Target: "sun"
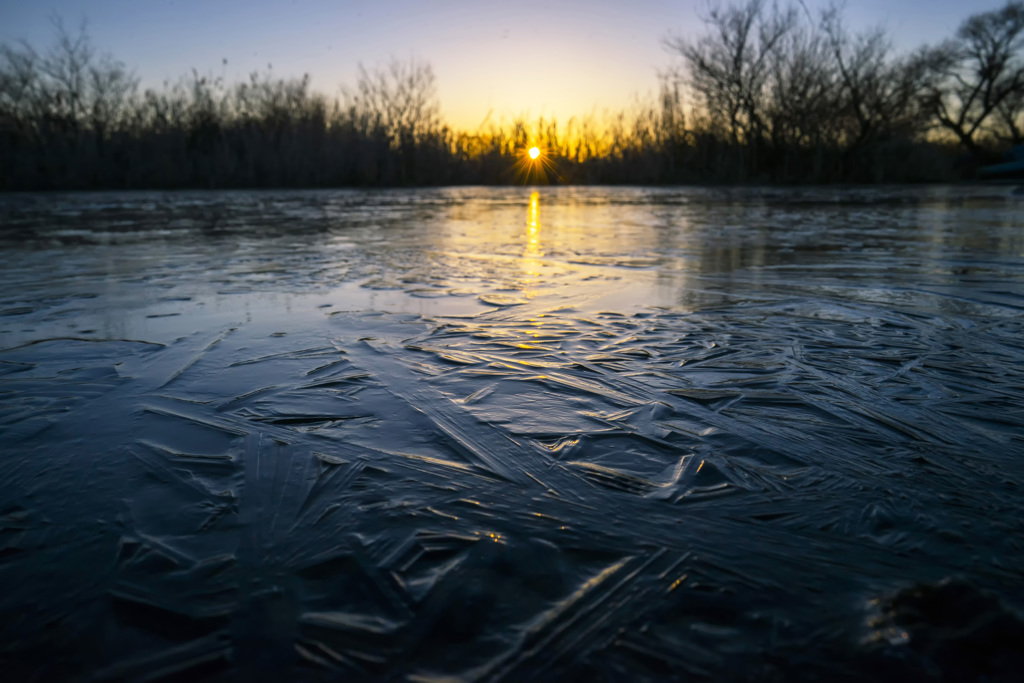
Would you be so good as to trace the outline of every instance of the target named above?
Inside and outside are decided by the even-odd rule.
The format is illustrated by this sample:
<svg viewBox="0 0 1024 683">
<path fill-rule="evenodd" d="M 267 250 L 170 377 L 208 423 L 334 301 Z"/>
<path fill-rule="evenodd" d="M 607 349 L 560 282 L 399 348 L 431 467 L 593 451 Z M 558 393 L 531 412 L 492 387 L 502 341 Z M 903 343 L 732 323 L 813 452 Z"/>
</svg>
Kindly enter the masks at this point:
<svg viewBox="0 0 1024 683">
<path fill-rule="evenodd" d="M 560 158 L 556 150 L 546 149 L 539 145 L 528 146 L 524 145 L 515 154 L 514 166 L 511 170 L 517 178 L 521 179 L 525 184 L 538 185 L 547 185 L 554 181 L 561 182 L 566 182 L 558 172 Z"/>
</svg>

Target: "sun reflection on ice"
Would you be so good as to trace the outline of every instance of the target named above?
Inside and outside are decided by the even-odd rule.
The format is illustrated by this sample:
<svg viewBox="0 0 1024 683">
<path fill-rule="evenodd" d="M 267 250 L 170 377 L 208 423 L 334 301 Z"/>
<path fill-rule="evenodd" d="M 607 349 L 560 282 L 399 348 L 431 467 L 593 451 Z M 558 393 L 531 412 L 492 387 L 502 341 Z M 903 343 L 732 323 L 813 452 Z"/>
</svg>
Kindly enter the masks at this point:
<svg viewBox="0 0 1024 683">
<path fill-rule="evenodd" d="M 530 298 L 537 294 L 536 286 L 541 275 L 542 259 L 544 255 L 540 240 L 541 229 L 539 216 L 540 200 L 539 192 L 533 191 L 530 196 L 527 220 L 526 241 L 521 262 L 521 268 L 525 275 L 522 285 L 523 294 Z"/>
</svg>

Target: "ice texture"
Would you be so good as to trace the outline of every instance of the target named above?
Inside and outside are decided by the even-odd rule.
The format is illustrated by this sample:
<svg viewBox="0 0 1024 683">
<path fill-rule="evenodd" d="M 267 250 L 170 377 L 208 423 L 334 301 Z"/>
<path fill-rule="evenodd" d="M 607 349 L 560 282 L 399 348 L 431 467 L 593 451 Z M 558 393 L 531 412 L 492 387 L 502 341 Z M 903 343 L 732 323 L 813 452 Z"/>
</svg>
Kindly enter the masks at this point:
<svg viewBox="0 0 1024 683">
<path fill-rule="evenodd" d="M 586 188 L 14 195 L 0 198 L 0 627 L 0 660 L 8 680 L 482 680 L 863 680 L 868 677 L 1009 680 L 1020 644 L 1024 513 L 1024 203 L 999 187 L 814 190 Z M 970 626 L 961 637 L 920 601 L 955 605 L 941 618 Z M 986 613 L 1009 625 L 990 639 Z"/>
</svg>

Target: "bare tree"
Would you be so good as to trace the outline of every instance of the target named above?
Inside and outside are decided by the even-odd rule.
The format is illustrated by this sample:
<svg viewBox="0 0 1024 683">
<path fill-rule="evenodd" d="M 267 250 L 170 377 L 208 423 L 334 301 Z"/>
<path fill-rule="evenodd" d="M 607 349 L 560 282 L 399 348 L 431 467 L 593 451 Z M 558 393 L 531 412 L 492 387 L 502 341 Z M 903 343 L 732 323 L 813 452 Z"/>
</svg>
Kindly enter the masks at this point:
<svg viewBox="0 0 1024 683">
<path fill-rule="evenodd" d="M 839 77 L 840 93 L 837 111 L 848 123 L 845 145 L 854 150 L 870 143 L 902 135 L 910 136 L 923 129 L 928 112 L 921 104 L 922 94 L 931 86 L 935 71 L 935 53 L 923 49 L 904 57 L 894 55 L 890 39 L 881 28 L 851 36 L 844 28 L 839 10 L 834 5 L 823 13 L 821 23 Z"/>
<path fill-rule="evenodd" d="M 742 177 L 749 171 L 758 173 L 758 153 L 768 128 L 767 92 L 773 55 L 783 39 L 797 24 L 798 15 L 792 7 L 781 8 L 774 4 L 769 8 L 764 0 L 746 0 L 745 4 L 714 7 L 704 20 L 710 31 L 695 41 L 680 37 L 670 37 L 665 45 L 683 59 L 682 81 L 688 85 L 697 102 L 703 106 L 713 135 L 722 134 L 728 139 L 737 156 L 736 172 Z"/>
<path fill-rule="evenodd" d="M 54 16 L 51 20 L 56 34 L 56 42 L 40 61 L 40 68 L 46 79 L 46 87 L 50 100 L 51 114 L 64 121 L 70 126 L 76 128 L 87 108 L 86 100 L 87 96 L 89 72 L 96 53 L 89 40 L 84 20 L 79 26 L 77 34 L 70 34 L 59 17 Z"/>
<path fill-rule="evenodd" d="M 1016 145 L 1024 144 L 1024 87 L 1007 95 L 994 110 L 996 119 L 992 127 L 994 136 L 1001 141 Z"/>
<path fill-rule="evenodd" d="M 28 125 L 43 113 L 41 105 L 43 99 L 41 91 L 42 84 L 39 63 L 39 56 L 30 46 L 22 44 L 18 46 L 0 45 L 0 121 L 13 129 Z"/>
<path fill-rule="evenodd" d="M 382 132 L 395 147 L 416 143 L 439 127 L 440 115 L 433 70 L 429 64 L 415 60 L 401 61 L 396 59 L 391 61 L 388 66 L 369 70 L 360 64 L 358 81 L 354 91 L 346 91 L 345 95 L 350 111 L 355 119 L 368 128 Z"/>
<path fill-rule="evenodd" d="M 770 69 L 768 83 L 768 108 L 772 143 L 777 148 L 792 145 L 813 145 L 832 140 L 839 124 L 836 119 L 836 104 L 835 69 L 829 55 L 826 41 L 813 26 L 798 25 L 788 31 L 770 55 Z"/>
<path fill-rule="evenodd" d="M 1010 1 L 1002 9 L 972 15 L 960 26 L 955 39 L 941 47 L 942 57 L 935 59 L 936 69 L 942 78 L 928 93 L 927 103 L 938 123 L 953 133 L 964 146 L 973 151 L 979 151 L 977 136 L 991 115 L 1010 101 L 1014 101 L 1024 89 L 1024 64 L 1021 53 L 1024 48 L 1024 2 Z"/>
<path fill-rule="evenodd" d="M 747 0 L 745 4 L 714 7 L 703 21 L 711 31 L 695 41 L 680 37 L 671 37 L 665 42 L 668 48 L 682 57 L 686 71 L 684 78 L 703 103 L 712 119 L 723 123 L 734 143 L 759 137 L 764 129 L 764 93 L 769 74 L 771 54 L 783 38 L 796 24 L 797 13 L 791 8 L 780 10 L 775 4 L 767 11 L 765 0 Z"/>
<path fill-rule="evenodd" d="M 83 21 L 75 34 L 70 33 L 59 17 L 52 20 L 56 36 L 54 44 L 42 55 L 25 42 L 17 46 L 0 45 L 0 111 L 8 118 L 24 121 L 30 118 L 36 122 L 45 121 L 68 133 L 88 128 L 102 136 L 105 132 L 122 124 L 130 112 L 139 80 L 120 62 L 107 55 L 98 55 L 91 44 Z"/>
<path fill-rule="evenodd" d="M 138 85 L 139 81 L 136 75 L 127 69 L 123 63 L 105 55 L 96 64 L 90 64 L 87 73 L 87 93 L 88 123 L 101 140 L 109 131 L 125 128 L 135 107 Z"/>
</svg>

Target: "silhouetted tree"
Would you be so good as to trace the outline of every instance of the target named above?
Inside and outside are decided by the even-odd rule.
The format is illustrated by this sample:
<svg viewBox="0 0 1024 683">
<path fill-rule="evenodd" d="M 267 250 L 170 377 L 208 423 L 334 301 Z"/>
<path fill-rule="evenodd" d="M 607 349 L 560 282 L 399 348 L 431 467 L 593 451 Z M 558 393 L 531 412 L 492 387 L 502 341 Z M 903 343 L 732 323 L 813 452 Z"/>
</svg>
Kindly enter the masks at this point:
<svg viewBox="0 0 1024 683">
<path fill-rule="evenodd" d="M 684 77 L 705 108 L 713 126 L 724 128 L 736 149 L 743 142 L 755 155 L 765 129 L 766 105 L 765 92 L 770 75 L 772 54 L 783 39 L 796 26 L 797 14 L 792 7 L 781 9 L 776 5 L 767 6 L 765 0 L 746 0 L 745 4 L 713 7 L 704 20 L 710 31 L 695 41 L 679 37 L 668 38 L 667 46 L 683 58 L 686 72 Z M 756 156 L 749 165 L 756 170 Z"/>
<path fill-rule="evenodd" d="M 359 76 L 355 89 L 345 93 L 348 104 L 354 118 L 369 129 L 382 131 L 395 147 L 405 142 L 417 142 L 425 135 L 435 132 L 439 126 L 439 107 L 433 70 L 429 64 L 412 60 L 405 62 L 395 59 L 385 67 L 367 70 L 363 65 L 359 65 Z"/>
<path fill-rule="evenodd" d="M 895 57 L 888 37 L 880 28 L 852 36 L 847 33 L 838 10 L 834 6 L 824 11 L 821 23 L 838 76 L 839 98 L 836 109 L 846 117 L 848 124 L 846 143 L 854 149 L 875 141 L 899 135 L 912 135 L 921 131 L 928 116 L 927 110 L 921 106 L 921 94 L 929 84 L 933 71 L 929 53 L 921 50 L 907 57 Z"/>
<path fill-rule="evenodd" d="M 827 43 L 813 25 L 799 24 L 789 29 L 775 45 L 768 55 L 769 68 L 765 94 L 768 129 L 768 137 L 775 160 L 777 175 L 782 179 L 786 179 L 803 170 L 802 152 L 807 149 L 812 155 L 811 172 L 816 178 L 821 176 L 824 149 L 837 145 L 841 127 L 841 118 L 836 116 L 839 105 L 836 84 L 836 70 L 828 52 Z"/>
<path fill-rule="evenodd" d="M 961 143 L 973 152 L 980 151 L 977 136 L 992 114 L 1001 110 L 1016 125 L 1015 115 L 1019 110 L 1019 96 L 1024 87 L 1024 61 L 1021 54 L 1024 49 L 1024 2 L 1010 1 L 1002 9 L 972 15 L 959 27 L 955 39 L 941 46 L 933 60 L 934 68 L 940 78 L 927 92 L 926 103 L 939 124 L 954 134 Z"/>
<path fill-rule="evenodd" d="M 997 139 L 1015 145 L 1024 144 L 1024 87 L 1007 95 L 995 108 L 996 120 L 993 126 L 993 133 Z"/>
</svg>

